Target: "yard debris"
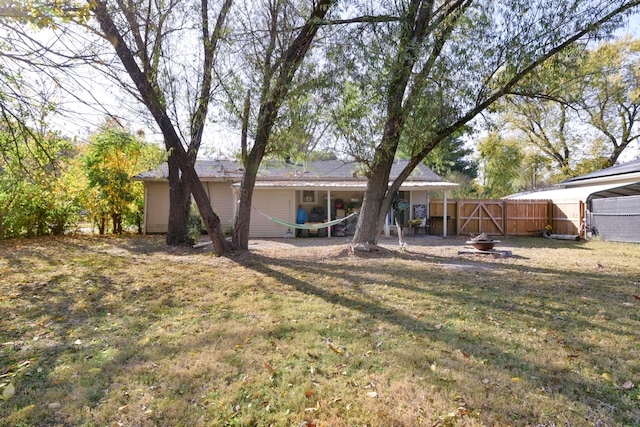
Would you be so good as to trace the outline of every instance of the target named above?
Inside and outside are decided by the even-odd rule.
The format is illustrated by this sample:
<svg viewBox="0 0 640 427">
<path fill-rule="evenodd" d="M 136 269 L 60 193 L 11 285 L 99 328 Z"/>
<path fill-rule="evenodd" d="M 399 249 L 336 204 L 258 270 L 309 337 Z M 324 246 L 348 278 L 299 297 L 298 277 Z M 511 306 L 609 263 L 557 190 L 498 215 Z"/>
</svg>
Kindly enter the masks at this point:
<svg viewBox="0 0 640 427">
<path fill-rule="evenodd" d="M 4 388 L 3 392 L 1 396 L 2 400 L 6 400 L 5 401 L 9 399 L 15 395 L 15 386 L 10 381 Z"/>
<path fill-rule="evenodd" d="M 575 235 L 555 234 L 549 234 L 543 233 L 543 236 L 549 239 L 562 240 L 570 240 L 579 241 L 580 239 L 580 235 Z"/>
<path fill-rule="evenodd" d="M 329 342 L 328 345 L 329 348 L 336 353 L 342 355 L 344 355 L 345 351 L 344 348 L 339 348 L 335 346 L 334 346 L 332 342 Z"/>
</svg>

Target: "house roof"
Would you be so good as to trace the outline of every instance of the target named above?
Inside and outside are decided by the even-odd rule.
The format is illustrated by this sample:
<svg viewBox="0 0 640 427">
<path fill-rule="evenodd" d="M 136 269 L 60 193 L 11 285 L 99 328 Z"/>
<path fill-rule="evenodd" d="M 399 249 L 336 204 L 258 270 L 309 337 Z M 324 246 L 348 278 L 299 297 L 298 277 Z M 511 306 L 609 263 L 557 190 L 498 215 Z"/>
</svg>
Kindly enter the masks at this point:
<svg viewBox="0 0 640 427">
<path fill-rule="evenodd" d="M 571 187 L 589 185 L 598 183 L 613 182 L 632 182 L 640 180 L 640 159 L 617 165 L 576 177 L 568 179 L 558 184 L 558 186 L 567 187 Z"/>
<path fill-rule="evenodd" d="M 197 174 L 202 180 L 231 180 L 236 181 L 242 178 L 243 171 L 236 161 L 222 160 L 214 160 L 212 161 L 196 161 L 194 166 Z M 167 180 L 169 175 L 168 164 L 164 162 L 156 168 L 139 174 L 134 176 L 134 180 L 146 181 L 161 180 Z"/>
<path fill-rule="evenodd" d="M 357 180 L 344 181 L 332 180 L 315 180 L 311 181 L 297 180 L 273 180 L 256 182 L 256 188 L 268 188 L 277 189 L 286 188 L 302 190 L 324 190 L 344 189 L 365 190 L 367 185 L 367 181 L 361 179 Z M 400 191 L 417 190 L 445 190 L 457 188 L 460 184 L 438 181 L 439 182 L 427 181 L 405 181 L 400 187 Z M 234 183 L 233 187 L 239 187 L 241 183 Z"/>
<path fill-rule="evenodd" d="M 297 164 L 285 162 L 265 161 L 261 164 L 257 177 L 257 181 L 291 181 L 300 182 L 335 181 L 361 181 L 366 182 L 359 163 L 336 160 L 324 160 Z M 238 181 L 242 178 L 243 170 L 241 166 L 237 161 L 223 160 L 196 160 L 195 170 L 202 181 Z M 412 174 L 406 181 L 411 182 L 442 182 L 441 177 L 420 163 L 415 169 Z M 134 179 L 142 181 L 164 180 L 168 179 L 168 165 L 164 163 L 155 169 L 136 175 Z M 390 174 L 390 179 L 395 179 L 408 163 L 408 160 L 396 160 L 393 165 Z"/>
</svg>

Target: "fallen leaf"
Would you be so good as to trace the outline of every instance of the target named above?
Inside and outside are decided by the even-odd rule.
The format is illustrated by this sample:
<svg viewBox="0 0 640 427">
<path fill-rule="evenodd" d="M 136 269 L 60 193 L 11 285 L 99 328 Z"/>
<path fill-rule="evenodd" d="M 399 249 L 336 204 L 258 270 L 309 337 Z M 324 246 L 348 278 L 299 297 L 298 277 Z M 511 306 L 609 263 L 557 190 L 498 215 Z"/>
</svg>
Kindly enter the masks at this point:
<svg viewBox="0 0 640 427">
<path fill-rule="evenodd" d="M 522 381 L 522 378 L 518 377 L 513 377 L 512 380 L 513 381 L 517 382 Z"/>
<path fill-rule="evenodd" d="M 15 387 L 12 383 L 8 383 L 4 389 L 4 390 L 2 394 L 2 399 L 6 401 L 7 400 L 14 396 L 15 392 Z"/>
<path fill-rule="evenodd" d="M 458 416 L 464 416 L 469 414 L 469 410 L 462 406 L 457 409 Z"/>
<path fill-rule="evenodd" d="M 621 386 L 625 389 L 629 390 L 634 388 L 635 387 L 634 383 L 630 381 L 627 381 Z"/>
<path fill-rule="evenodd" d="M 633 298 L 639 300 L 640 300 L 640 296 L 633 294 Z"/>
<path fill-rule="evenodd" d="M 378 393 L 374 391 L 370 392 L 368 392 L 367 395 L 369 397 L 376 398 L 378 395 Z"/>
<path fill-rule="evenodd" d="M 612 379 L 611 375 L 608 373 L 604 373 L 600 376 L 603 378 L 608 381 L 611 381 Z"/>
<path fill-rule="evenodd" d="M 328 405 L 330 406 L 336 403 L 341 401 L 343 399 L 339 397 L 332 399 L 329 403 Z"/>
<path fill-rule="evenodd" d="M 315 391 L 313 390 L 308 390 L 305 392 L 305 396 L 308 398 L 314 395 L 315 393 Z"/>
<path fill-rule="evenodd" d="M 329 343 L 328 346 L 331 350 L 338 354 L 344 354 L 344 351 L 340 348 L 335 347 L 332 343 Z"/>
</svg>

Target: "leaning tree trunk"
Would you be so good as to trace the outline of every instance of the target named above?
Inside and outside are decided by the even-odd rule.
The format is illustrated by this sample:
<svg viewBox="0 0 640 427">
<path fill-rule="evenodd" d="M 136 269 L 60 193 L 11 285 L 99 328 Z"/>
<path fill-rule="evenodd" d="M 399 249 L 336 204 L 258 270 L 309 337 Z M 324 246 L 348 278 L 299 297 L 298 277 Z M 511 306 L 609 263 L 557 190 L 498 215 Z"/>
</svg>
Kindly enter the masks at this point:
<svg viewBox="0 0 640 427">
<path fill-rule="evenodd" d="M 167 245 L 174 246 L 184 245 L 189 243 L 188 234 L 188 221 L 191 203 L 190 191 L 185 181 L 181 179 L 179 168 L 176 159 L 171 155 L 168 160 L 169 172 L 169 196 L 170 202 L 168 228 L 166 240 Z"/>
<path fill-rule="evenodd" d="M 387 191 L 388 181 L 388 177 L 384 177 L 384 174 L 374 174 L 368 180 L 358 222 L 353 239 L 353 243 L 377 245 L 379 236 L 384 223 L 380 221 L 381 212 Z M 386 215 L 386 210 L 383 217 L 383 222 Z"/>
<path fill-rule="evenodd" d="M 194 198 L 204 222 L 216 254 L 221 255 L 231 250 L 222 233 L 219 217 L 214 213 L 208 196 L 182 143 L 180 138 L 167 113 L 159 89 L 153 86 L 151 82 L 139 67 L 133 53 L 129 48 L 123 37 L 118 31 L 105 1 L 95 0 L 90 3 L 95 17 L 104 33 L 104 37 L 110 41 L 122 63 L 140 93 L 145 104 L 154 118 L 164 137 L 167 148 L 175 159 L 182 173 L 181 178 L 188 186 Z"/>
<path fill-rule="evenodd" d="M 189 160 L 188 156 L 183 147 L 178 136 L 167 120 L 160 120 L 160 127 L 165 137 L 165 143 L 171 147 L 181 171 L 181 179 L 191 192 L 193 196 L 207 231 L 207 233 L 212 242 L 215 253 L 219 255 L 229 252 L 230 248 L 222 233 L 221 224 L 218 215 L 214 213 L 210 203 L 210 199 L 199 178 L 196 172 L 192 161 Z"/>
</svg>

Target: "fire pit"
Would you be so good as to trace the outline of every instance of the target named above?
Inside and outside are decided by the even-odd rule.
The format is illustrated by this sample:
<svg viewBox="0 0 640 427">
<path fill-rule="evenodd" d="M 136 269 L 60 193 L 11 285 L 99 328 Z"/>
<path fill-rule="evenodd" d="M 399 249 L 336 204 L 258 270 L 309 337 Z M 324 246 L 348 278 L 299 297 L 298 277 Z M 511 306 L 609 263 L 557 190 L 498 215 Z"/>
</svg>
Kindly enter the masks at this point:
<svg viewBox="0 0 640 427">
<path fill-rule="evenodd" d="M 493 249 L 496 243 L 498 243 L 501 241 L 495 240 L 483 233 L 478 236 L 467 241 L 466 243 L 472 245 L 476 250 L 483 251 L 489 251 Z"/>
</svg>

